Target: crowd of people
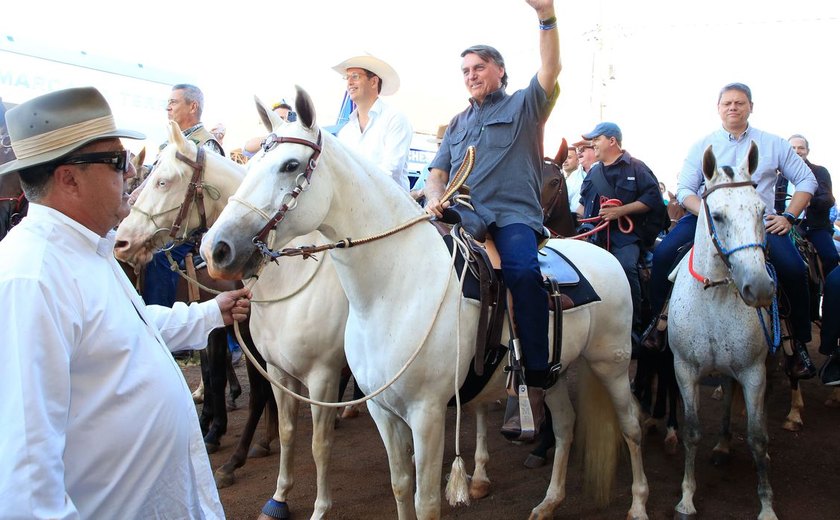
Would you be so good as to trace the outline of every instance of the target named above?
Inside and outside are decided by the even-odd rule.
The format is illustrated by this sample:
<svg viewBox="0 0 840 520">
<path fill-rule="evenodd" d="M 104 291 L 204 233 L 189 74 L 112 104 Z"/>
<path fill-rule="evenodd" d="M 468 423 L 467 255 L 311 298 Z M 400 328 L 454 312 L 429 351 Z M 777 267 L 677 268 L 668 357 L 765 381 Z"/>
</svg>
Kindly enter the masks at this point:
<svg viewBox="0 0 840 520">
<path fill-rule="evenodd" d="M 38 96 L 7 112 L 7 126 L 17 159 L 0 167 L 0 175 L 19 171 L 30 215 L 0 243 L 0 295 L 11 304 L 0 320 L 6 339 L 0 364 L 0 418 L 5 426 L 0 431 L 0 490 L 5 512 L 17 517 L 112 517 L 223 518 L 222 512 L 186 383 L 170 352 L 202 348 L 211 329 L 246 319 L 251 294 L 245 289 L 223 293 L 211 301 L 188 305 L 174 302 L 177 277 L 161 253 L 148 266 L 141 299 L 113 258 L 113 228 L 125 217 L 136 194 L 125 194 L 123 186 L 135 173 L 121 139 L 142 139 L 140 132 L 118 129 L 106 99 L 94 88 L 73 88 Z M 440 200 L 451 174 L 459 169 L 468 146 L 476 146 L 480 158 L 470 176 L 472 203 L 499 251 L 503 278 L 510 291 L 523 355 L 521 381 L 537 430 L 543 420 L 545 390 L 555 382 L 548 355 L 548 299 L 537 259 L 538 245 L 545 236 L 540 198 L 543 130 L 559 95 L 560 48 L 553 0 L 526 0 L 538 17 L 540 66 L 526 87 L 508 94 L 508 75 L 502 55 L 490 45 L 474 45 L 461 52 L 461 72 L 470 104 L 441 128 L 439 148 L 415 194 L 429 214 L 439 218 L 450 203 Z M 743 83 L 729 83 L 719 91 L 717 106 L 722 125 L 689 149 L 679 177 L 675 198 L 688 212 L 653 252 L 649 297 L 655 321 L 663 319 L 670 283 L 666 278 L 682 246 L 693 239 L 704 186 L 701 164 L 702 151 L 711 144 L 720 163 L 737 164 L 753 140 L 761 151 L 759 168 L 752 177 L 766 206 L 767 252 L 790 306 L 794 350 L 785 367 L 797 379 L 818 374 L 806 347 L 812 336 L 806 268 L 789 235 L 801 218 L 802 232 L 818 250 L 826 280 L 822 314 L 830 318 L 840 315 L 840 276 L 837 233 L 830 211 L 836 212 L 829 171 L 808 161 L 809 143 L 800 133 L 786 140 L 749 125 L 753 92 Z M 622 129 L 614 122 L 602 121 L 573 144 L 562 165 L 570 204 L 580 218 L 599 217 L 608 224 L 594 239 L 617 257 L 627 276 L 632 293 L 634 329 L 644 347 L 662 348 L 661 329 L 641 321 L 638 262 L 644 250 L 640 228 L 644 215 L 669 200 L 651 168 L 622 147 Z M 413 129 L 408 118 L 381 98 L 399 90 L 399 75 L 388 63 L 369 55 L 353 56 L 335 66 L 356 108 L 336 136 L 409 192 L 407 166 Z M 221 122 L 208 131 L 201 121 L 205 96 L 194 84 L 174 84 L 165 111 L 189 140 L 222 156 L 226 127 Z M 827 357 L 819 372 L 824 385 L 840 385 L 840 320 L 824 319 L 819 351 Z M 501 432 L 511 439 L 528 439 L 516 412 L 503 423 Z M 283 121 L 295 122 L 294 108 L 283 100 L 270 107 Z M 265 135 L 249 139 L 240 150 L 246 160 L 259 152 Z M 195 245 L 187 243 L 170 250 L 177 262 Z M 137 417 L 155 416 L 137 429 Z M 777 203 L 776 192 L 789 193 Z"/>
</svg>

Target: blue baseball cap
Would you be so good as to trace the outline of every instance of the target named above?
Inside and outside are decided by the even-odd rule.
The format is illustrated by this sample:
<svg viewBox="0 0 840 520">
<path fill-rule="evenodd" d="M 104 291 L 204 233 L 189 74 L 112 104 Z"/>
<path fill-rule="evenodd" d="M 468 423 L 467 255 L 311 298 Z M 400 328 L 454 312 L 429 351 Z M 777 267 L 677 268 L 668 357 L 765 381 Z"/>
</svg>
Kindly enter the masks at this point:
<svg viewBox="0 0 840 520">
<path fill-rule="evenodd" d="M 582 134 L 583 139 L 587 140 L 591 140 L 599 136 L 603 135 L 607 137 L 614 137 L 619 141 L 623 140 L 620 128 L 615 123 L 609 122 L 600 122 L 593 130 L 587 134 Z"/>
</svg>

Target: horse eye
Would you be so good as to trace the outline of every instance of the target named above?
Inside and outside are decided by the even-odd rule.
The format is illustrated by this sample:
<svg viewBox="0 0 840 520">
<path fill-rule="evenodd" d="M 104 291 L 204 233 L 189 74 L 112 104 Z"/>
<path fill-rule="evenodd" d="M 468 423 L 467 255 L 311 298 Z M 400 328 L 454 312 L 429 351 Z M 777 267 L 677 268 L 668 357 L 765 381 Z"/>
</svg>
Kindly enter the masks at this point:
<svg viewBox="0 0 840 520">
<path fill-rule="evenodd" d="M 724 218 L 723 214 L 717 213 L 712 213 L 712 220 L 717 223 L 723 223 L 725 219 Z"/>
<path fill-rule="evenodd" d="M 292 173 L 298 170 L 300 166 L 300 161 L 293 159 L 288 161 L 282 166 L 281 171 L 285 173 Z"/>
</svg>

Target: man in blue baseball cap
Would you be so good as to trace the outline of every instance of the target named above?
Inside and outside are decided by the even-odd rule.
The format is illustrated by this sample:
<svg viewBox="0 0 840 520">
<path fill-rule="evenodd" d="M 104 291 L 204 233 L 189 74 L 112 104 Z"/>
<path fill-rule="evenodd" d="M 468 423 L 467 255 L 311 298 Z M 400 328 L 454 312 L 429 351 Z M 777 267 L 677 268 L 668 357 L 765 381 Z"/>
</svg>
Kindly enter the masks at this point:
<svg viewBox="0 0 840 520">
<path fill-rule="evenodd" d="M 576 213 L 589 218 L 597 216 L 610 223 L 595 236 L 596 242 L 610 251 L 621 263 L 630 284 L 633 306 L 633 324 L 635 332 L 639 332 L 641 295 L 638 267 L 639 255 L 643 248 L 642 217 L 652 209 L 663 210 L 657 179 L 645 163 L 632 157 L 628 152 L 622 149 L 622 133 L 617 124 L 610 122 L 600 122 L 591 132 L 582 135 L 583 139 L 591 141 L 597 160 L 585 178 L 581 187 L 581 203 Z"/>
</svg>

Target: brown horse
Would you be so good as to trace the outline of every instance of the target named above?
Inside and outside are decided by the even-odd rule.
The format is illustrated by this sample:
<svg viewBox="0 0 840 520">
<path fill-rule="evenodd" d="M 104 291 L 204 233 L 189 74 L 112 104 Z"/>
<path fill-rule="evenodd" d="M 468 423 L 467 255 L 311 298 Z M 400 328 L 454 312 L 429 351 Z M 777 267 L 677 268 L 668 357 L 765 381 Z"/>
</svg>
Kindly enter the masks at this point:
<svg viewBox="0 0 840 520">
<path fill-rule="evenodd" d="M 20 179 L 17 172 L 12 172 L 0 177 L 0 239 L 4 238 L 10 229 L 20 221 L 26 213 L 28 204 L 20 185 Z M 5 106 L 0 97 L 0 164 L 4 164 L 15 159 L 15 155 L 11 145 L 6 126 L 5 115 Z"/>
<path fill-rule="evenodd" d="M 543 159 L 541 198 L 541 205 L 543 209 L 543 223 L 553 237 L 570 237 L 575 235 L 576 233 L 569 202 L 565 176 L 562 169 L 562 164 L 565 160 L 569 152 L 568 144 L 564 137 L 557 153 L 553 159 L 547 157 Z"/>
</svg>

